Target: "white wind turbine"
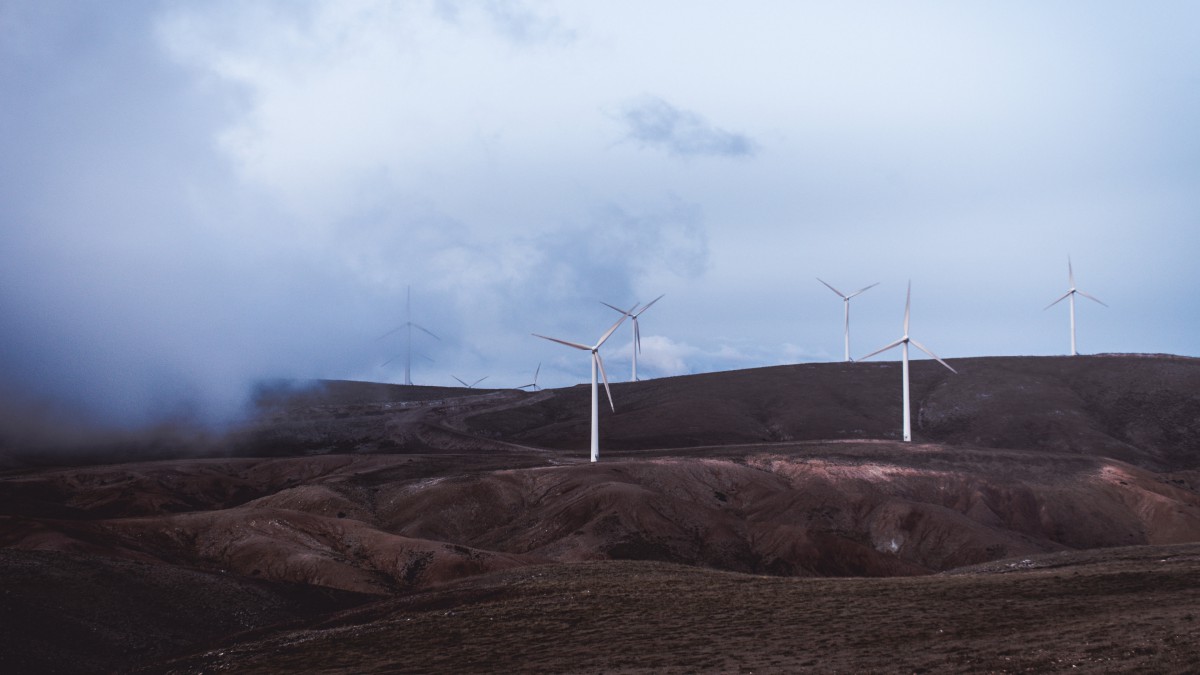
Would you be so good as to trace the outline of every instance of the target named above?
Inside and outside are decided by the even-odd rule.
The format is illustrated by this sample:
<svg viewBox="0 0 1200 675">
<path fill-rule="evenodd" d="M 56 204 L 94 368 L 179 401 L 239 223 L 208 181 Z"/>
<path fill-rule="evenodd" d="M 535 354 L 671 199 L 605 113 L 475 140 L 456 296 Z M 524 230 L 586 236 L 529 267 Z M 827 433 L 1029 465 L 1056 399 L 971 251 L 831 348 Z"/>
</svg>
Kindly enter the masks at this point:
<svg viewBox="0 0 1200 675">
<path fill-rule="evenodd" d="M 533 382 L 529 384 L 519 386 L 518 389 L 532 388 L 533 391 L 538 391 L 538 386 L 537 382 L 540 371 L 540 362 L 535 370 L 535 374 L 533 378 Z"/>
<path fill-rule="evenodd" d="M 641 350 L 639 317 L 643 313 L 659 300 L 666 295 L 664 294 L 659 296 L 638 310 L 636 304 L 633 309 L 627 311 L 607 303 L 601 302 L 606 306 L 616 311 L 624 314 L 632 319 L 633 340 L 632 381 L 637 381 L 637 355 Z"/>
<path fill-rule="evenodd" d="M 406 330 L 405 361 L 405 385 L 412 385 L 411 376 L 412 346 L 412 329 L 416 328 L 434 338 L 440 340 L 440 338 L 425 328 L 411 321 L 411 287 L 406 288 L 406 312 L 405 317 L 406 321 L 398 327 L 379 337 L 381 339 L 402 330 Z M 382 365 L 385 365 L 395 359 L 390 359 Z"/>
<path fill-rule="evenodd" d="M 1075 303 L 1074 295 L 1079 294 L 1100 304 L 1108 308 L 1108 305 L 1097 298 L 1076 288 L 1073 276 L 1073 271 L 1070 259 L 1068 257 L 1069 283 L 1069 290 L 1062 296 L 1057 299 L 1045 308 L 1044 311 L 1065 299 L 1069 298 L 1070 316 L 1071 346 L 1071 356 L 1077 355 L 1076 344 Z"/>
<path fill-rule="evenodd" d="M 924 346 L 909 337 L 910 304 L 911 296 L 911 282 L 909 282 L 906 300 L 902 337 L 886 346 L 859 359 L 861 361 L 888 350 L 898 345 L 902 347 L 903 411 L 903 439 L 906 443 L 911 441 L 909 378 L 909 343 L 932 357 L 948 369 L 957 374 L 955 370 Z"/>
<path fill-rule="evenodd" d="M 418 353 L 414 355 L 436 364 L 436 361 L 430 357 L 426 355 Z M 381 368 L 382 367 L 387 365 L 398 358 L 399 358 L 399 354 L 389 359 L 381 364 Z"/>
<path fill-rule="evenodd" d="M 591 419 L 590 442 L 590 462 L 597 462 L 599 455 L 599 432 L 598 423 L 599 414 L 597 376 L 597 368 L 602 377 L 611 408 L 615 411 L 604 366 L 598 350 L 627 317 L 628 312 L 622 312 L 622 317 L 605 332 L 594 346 L 589 346 L 536 334 L 534 336 L 591 353 Z"/>
<path fill-rule="evenodd" d="M 845 361 L 848 362 L 852 361 L 850 354 L 849 323 L 849 301 L 854 297 L 879 284 L 879 282 L 874 283 L 848 295 L 843 293 L 828 283 L 818 278 L 816 279 L 844 300 L 845 331 Z"/>
<path fill-rule="evenodd" d="M 456 380 L 462 384 L 465 388 L 471 389 L 490 376 L 485 376 L 477 380 L 470 384 L 461 379 L 456 376 L 451 376 Z"/>
</svg>

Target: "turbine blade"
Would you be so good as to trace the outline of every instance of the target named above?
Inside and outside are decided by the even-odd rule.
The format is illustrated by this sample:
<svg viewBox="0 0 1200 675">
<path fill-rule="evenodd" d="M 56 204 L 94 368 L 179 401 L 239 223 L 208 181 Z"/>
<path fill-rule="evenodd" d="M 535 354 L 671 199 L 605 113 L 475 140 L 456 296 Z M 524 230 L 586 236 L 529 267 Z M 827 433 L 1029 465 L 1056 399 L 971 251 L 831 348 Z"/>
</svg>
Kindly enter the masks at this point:
<svg viewBox="0 0 1200 675">
<path fill-rule="evenodd" d="M 628 312 L 623 312 L 622 317 L 605 333 L 601 337 L 594 347 L 580 347 L 592 351 L 598 349 L 612 334 L 623 322 L 627 318 L 630 316 Z"/>
<path fill-rule="evenodd" d="M 1085 292 L 1077 290 L 1079 294 L 1100 304 L 1108 308 L 1108 305 L 1102 301 L 1095 297 Z"/>
<path fill-rule="evenodd" d="M 397 356 L 394 356 L 381 364 L 380 367 L 386 366 L 397 358 L 398 358 L 398 354 Z"/>
<path fill-rule="evenodd" d="M 665 297 L 665 294 L 662 294 L 642 307 L 634 314 L 634 318 L 636 318 L 646 311 L 651 306 L 663 297 Z"/>
<path fill-rule="evenodd" d="M 600 371 L 604 385 L 610 403 L 610 407 L 615 413 L 615 406 L 612 399 L 611 392 L 602 359 L 597 351 L 593 351 L 592 354 L 593 358 L 595 359 Z"/>
<path fill-rule="evenodd" d="M 413 323 L 411 325 L 419 330 L 440 341 L 440 337 L 439 337 L 420 325 Z"/>
<path fill-rule="evenodd" d="M 835 288 L 831 285 L 824 281 L 819 278 L 816 279 L 836 294 L 843 299 L 847 299 L 847 296 Z"/>
<path fill-rule="evenodd" d="M 846 299 L 850 299 L 870 289 L 879 284 L 879 281 L 868 286 L 858 290 L 850 294 Z"/>
<path fill-rule="evenodd" d="M 1069 255 L 1068 258 L 1069 278 L 1070 286 L 1073 288 L 1075 284 L 1073 277 L 1073 270 L 1070 257 Z"/>
<path fill-rule="evenodd" d="M 484 380 L 485 380 L 490 376 L 485 376 L 481 378 L 480 378 L 474 382 L 471 386 L 472 387 L 473 387 L 477 385 Z"/>
<path fill-rule="evenodd" d="M 535 375 L 533 379 L 534 380 L 533 384 L 536 385 L 539 373 L 540 373 L 540 367 L 541 363 L 540 362 L 535 370 Z"/>
<path fill-rule="evenodd" d="M 626 314 L 628 313 L 624 310 L 608 303 L 601 301 L 601 305 L 602 304 L 620 313 Z"/>
<path fill-rule="evenodd" d="M 451 376 L 465 387 L 470 388 L 471 385 L 469 385 L 464 381 L 456 376 Z"/>
<path fill-rule="evenodd" d="M 902 338 L 897 340 L 878 350 L 856 360 L 858 361 L 862 361 L 888 350 L 894 347 L 898 346 L 904 342 L 904 338 Z"/>
<path fill-rule="evenodd" d="M 1044 311 L 1057 304 L 1063 300 L 1070 296 L 1073 291 L 1069 291 L 1044 308 Z"/>
<path fill-rule="evenodd" d="M 537 334 L 533 334 L 534 336 L 581 350 L 587 351 L 591 351 L 592 348 L 584 345 Z"/>
<path fill-rule="evenodd" d="M 637 315 L 633 316 L 634 336 L 634 349 L 639 353 L 641 352 L 640 329 L 640 325 L 638 321 Z"/>
<path fill-rule="evenodd" d="M 408 324 L 403 324 L 398 327 L 387 332 L 377 338 L 377 340 L 382 339 L 391 335 L 399 331 L 404 328 Z"/>
<path fill-rule="evenodd" d="M 911 279 L 908 283 L 908 289 L 906 293 L 906 304 L 904 318 L 904 324 L 903 328 L 905 337 L 909 334 L 910 316 L 911 292 Z"/>
<path fill-rule="evenodd" d="M 927 348 L 922 345 L 918 342 L 910 339 L 911 344 L 912 344 L 936 360 L 944 366 L 956 374 L 957 374 L 957 371 Z"/>
</svg>

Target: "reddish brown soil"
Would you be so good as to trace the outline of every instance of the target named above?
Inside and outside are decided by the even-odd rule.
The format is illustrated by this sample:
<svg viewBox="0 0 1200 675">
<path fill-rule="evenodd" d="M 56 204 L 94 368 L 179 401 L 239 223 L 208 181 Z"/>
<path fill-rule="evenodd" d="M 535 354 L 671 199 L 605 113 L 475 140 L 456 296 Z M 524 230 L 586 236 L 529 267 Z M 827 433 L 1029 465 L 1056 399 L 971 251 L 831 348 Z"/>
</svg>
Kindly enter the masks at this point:
<svg viewBox="0 0 1200 675">
<path fill-rule="evenodd" d="M 955 361 L 960 377 L 922 362 L 913 367 L 916 444 L 899 443 L 899 372 L 895 364 L 815 364 L 665 379 L 613 387 L 619 411 L 602 416 L 602 462 L 586 463 L 587 388 L 526 393 L 330 382 L 299 390 L 264 390 L 258 420 L 221 440 L 187 448 L 206 456 L 103 463 L 104 455 L 60 461 L 10 450 L 0 485 L 0 628 L 8 627 L 3 658 L 29 672 L 96 672 L 155 663 L 189 650 L 202 654 L 176 664 L 183 672 L 202 671 L 205 661 L 267 671 L 304 664 L 331 672 L 525 669 L 544 670 L 911 670 L 1119 668 L 1178 670 L 1195 654 L 1189 616 L 1198 611 L 1196 586 L 1180 581 L 1200 566 L 1190 542 L 1200 542 L 1200 362 L 1192 358 L 1114 357 L 970 359 Z M 162 457 L 162 439 L 116 451 Z M 362 610 L 335 618 L 328 612 L 364 602 Z M 213 602 L 197 602 L 189 588 L 207 588 Z M 1120 630 L 1115 609 L 1134 619 Z M 95 589 L 99 574 L 112 591 Z M 101 620 L 116 611 L 129 620 Z"/>
</svg>

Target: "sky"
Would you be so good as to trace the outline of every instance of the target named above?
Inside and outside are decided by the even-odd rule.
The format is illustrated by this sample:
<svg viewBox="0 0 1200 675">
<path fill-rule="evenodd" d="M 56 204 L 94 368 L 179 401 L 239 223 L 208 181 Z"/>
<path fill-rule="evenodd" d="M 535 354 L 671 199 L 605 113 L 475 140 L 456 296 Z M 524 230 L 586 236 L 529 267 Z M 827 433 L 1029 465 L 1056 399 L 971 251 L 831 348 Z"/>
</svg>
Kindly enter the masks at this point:
<svg viewBox="0 0 1200 675">
<path fill-rule="evenodd" d="M 0 401 L 7 409 L 0 426 L 35 414 L 132 427 L 170 418 L 217 422 L 238 418 L 256 384 L 265 380 L 323 378 L 404 382 L 404 330 L 382 337 L 410 319 L 438 337 L 415 333 L 412 380 L 417 384 L 455 386 L 454 377 L 497 387 L 527 385 L 540 365 L 539 385 L 564 387 L 588 380 L 587 355 L 530 335 L 592 343 L 620 316 L 600 302 L 629 307 L 665 294 L 642 318 L 642 378 L 843 359 L 842 302 L 817 277 L 846 292 L 879 282 L 851 303 L 851 353 L 858 358 L 900 337 L 906 285 L 912 283 L 912 336 L 944 358 L 1068 353 L 1067 303 L 1042 309 L 1068 290 L 1068 256 L 1079 288 L 1109 305 L 1078 300 L 1078 340 L 1081 353 L 1132 352 L 1198 355 L 1200 216 L 1200 4 L 1188 1 L 729 2 L 536 1 L 0 0 Z M 601 349 L 612 381 L 629 379 L 631 332 L 626 324 Z"/>
</svg>

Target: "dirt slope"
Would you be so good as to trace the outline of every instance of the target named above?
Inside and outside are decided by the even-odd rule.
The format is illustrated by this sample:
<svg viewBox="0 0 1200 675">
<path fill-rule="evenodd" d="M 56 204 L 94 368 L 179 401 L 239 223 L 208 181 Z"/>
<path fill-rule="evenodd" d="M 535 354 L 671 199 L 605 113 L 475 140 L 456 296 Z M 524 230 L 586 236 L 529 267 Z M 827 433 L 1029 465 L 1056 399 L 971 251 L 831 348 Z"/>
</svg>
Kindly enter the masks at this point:
<svg viewBox="0 0 1200 675">
<path fill-rule="evenodd" d="M 151 672 L 198 673 L 230 668 L 247 674 L 299 669 L 309 672 L 907 672 L 1192 672 L 1200 657 L 1200 548 L 1189 546 L 1121 549 L 1044 567 L 1037 558 L 1004 562 L 1004 574 L 981 572 L 952 576 L 875 579 L 804 579 L 750 576 L 650 562 L 587 563 L 541 567 L 475 578 L 401 599 L 384 601 L 306 626 L 227 645 L 153 668 Z"/>
<path fill-rule="evenodd" d="M 754 573 L 807 576 L 876 576 L 922 574 L 1009 556 L 1071 549 L 1200 541 L 1200 494 L 1138 467 L 1086 456 L 879 442 L 776 444 L 767 449 L 733 447 L 630 458 L 463 472 L 463 465 L 423 465 L 418 456 L 341 456 L 260 460 L 199 460 L 140 464 L 122 475 L 117 467 L 46 472 L 8 481 L 28 494 L 61 494 L 64 512 L 0 516 L 0 544 L 10 548 L 65 551 L 232 571 L 248 577 L 382 594 L 434 585 L 463 576 L 551 561 L 646 559 Z M 163 502 L 163 485 L 179 484 L 179 500 Z"/>
<path fill-rule="evenodd" d="M 0 549 L 0 671 L 7 673 L 84 673 L 107 672 L 164 657 L 253 629 L 297 621 L 363 603 L 368 597 L 311 586 L 275 584 L 176 566 L 142 564 L 102 557 L 49 552 Z"/>
<path fill-rule="evenodd" d="M 13 637 L 2 654 L 21 671 L 105 672 L 233 641 L 251 671 L 304 654 L 331 670 L 479 670 L 489 649 L 505 664 L 555 669 L 646 669 L 886 669 L 889 652 L 911 669 L 1134 667 L 1170 671 L 1188 657 L 1196 587 L 1182 581 L 1194 558 L 1173 554 L 1160 570 L 1148 556 L 1200 539 L 1200 360 L 1171 357 L 1106 357 L 957 359 L 958 377 L 928 362 L 913 365 L 916 444 L 899 443 L 898 364 L 808 364 L 615 385 L 618 412 L 602 415 L 602 462 L 586 462 L 588 392 L 583 387 L 527 393 L 334 382 L 263 390 L 258 419 L 211 444 L 179 446 L 188 456 L 129 462 L 144 446 L 94 448 L 84 461 L 10 454 L 0 475 L 0 565 L 9 570 L 0 612 Z M 1019 622 L 991 621 L 1036 649 L 1031 656 L 969 612 L 977 595 L 990 614 L 1013 610 Z M 529 654 L 512 646 L 544 633 L 580 635 L 580 643 Z M 1057 567 L 1085 565 L 1088 550 L 1103 564 L 1070 572 L 997 579 L 1055 559 Z M 306 645 L 329 645 L 330 636 L 351 637 L 329 661 L 310 655 Z M 587 609 L 596 588 L 618 601 L 594 623 Z M 329 619 L 327 611 L 381 597 L 368 613 Z M 454 624 L 460 605 L 504 628 Z M 613 643 L 643 645 L 645 654 L 614 654 Z M 652 643 L 627 633 L 633 630 L 674 636 Z M 1045 621 L 1059 622 L 1069 641 L 1055 640 Z M 1120 633 L 1112 606 L 1134 619 Z M 914 627 L 947 618 L 940 634 Z M 692 612 L 684 621 L 668 611 L 678 605 Z M 431 647 L 401 649 L 407 636 Z M 845 612 L 816 596 L 841 598 Z M 149 443 L 160 458 L 170 441 Z M 952 579 L 929 575 L 963 569 Z M 127 622 L 102 618 L 123 611 Z"/>
</svg>

